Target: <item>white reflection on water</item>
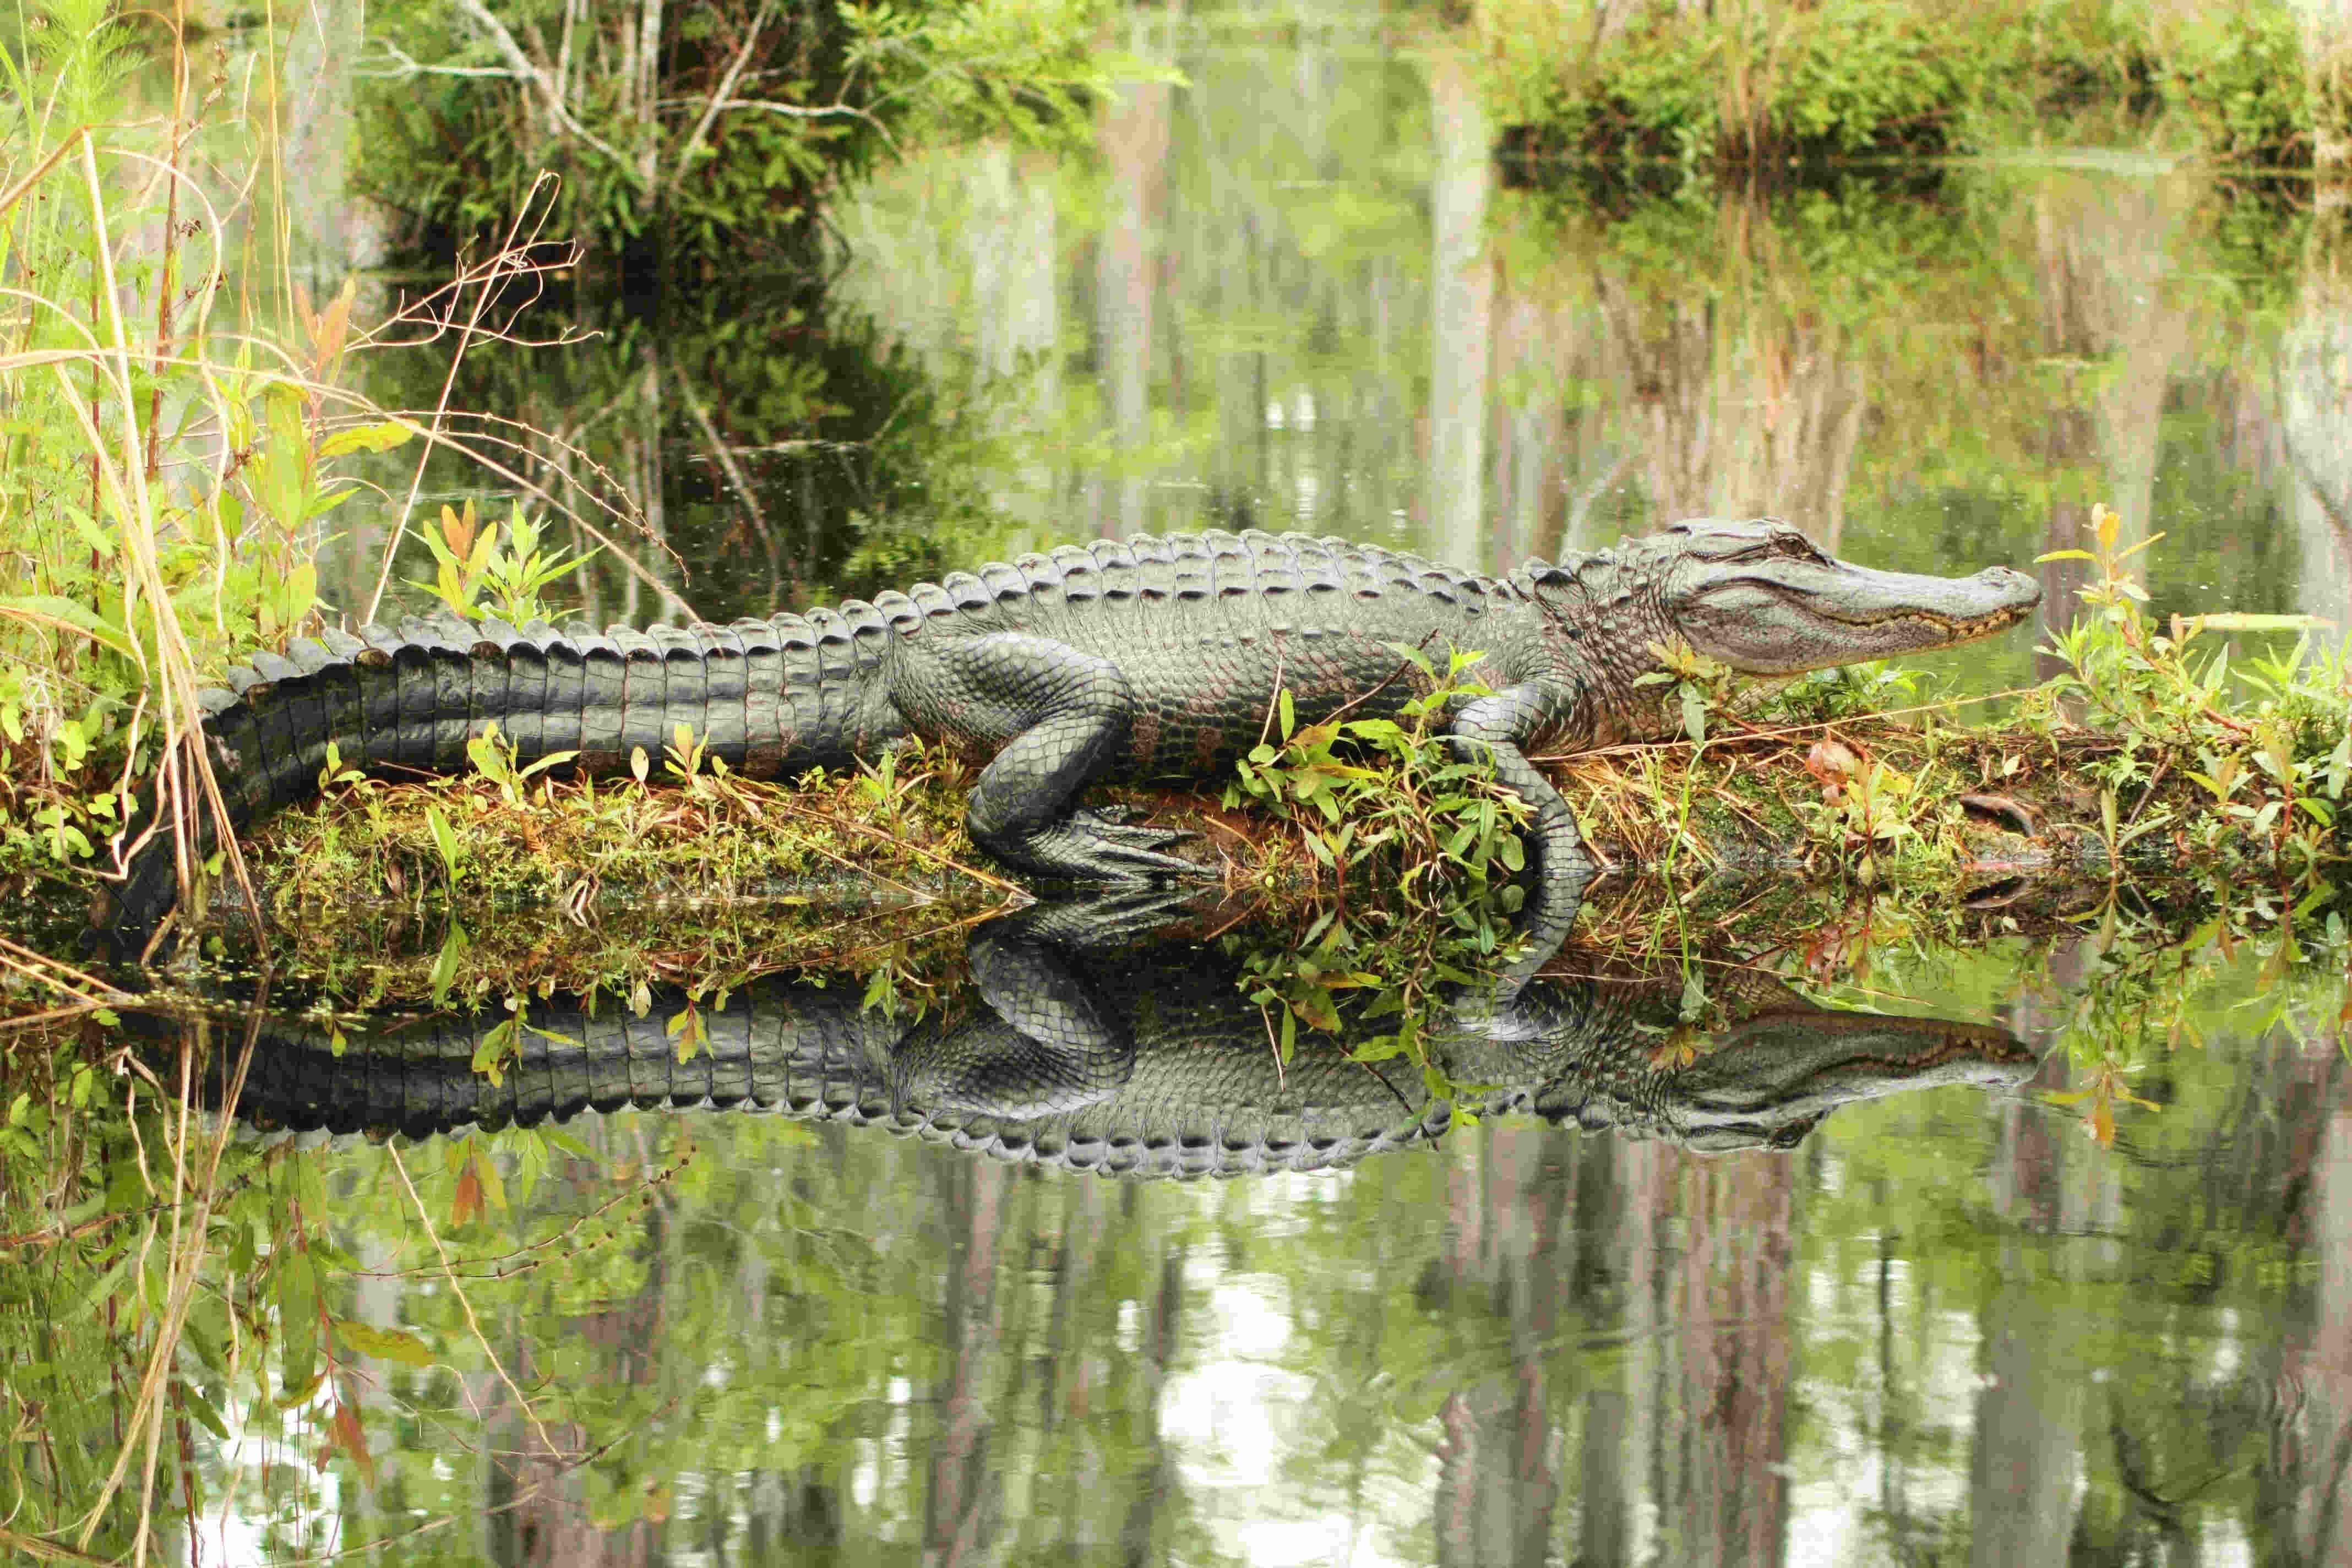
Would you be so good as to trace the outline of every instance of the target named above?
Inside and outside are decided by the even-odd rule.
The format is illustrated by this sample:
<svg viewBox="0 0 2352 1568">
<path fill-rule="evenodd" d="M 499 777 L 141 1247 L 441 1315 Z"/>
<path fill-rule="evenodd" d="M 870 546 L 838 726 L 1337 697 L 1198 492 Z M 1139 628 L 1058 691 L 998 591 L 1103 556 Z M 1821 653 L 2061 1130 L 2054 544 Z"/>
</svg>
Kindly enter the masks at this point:
<svg viewBox="0 0 2352 1568">
<path fill-rule="evenodd" d="M 1403 1528 L 1408 1519 L 1350 1518 L 1343 1510 L 1311 1508 L 1315 1489 L 1293 1480 L 1295 1451 L 1318 1423 L 1313 1380 L 1269 1363 L 1291 1345 L 1294 1326 L 1283 1281 L 1267 1275 L 1222 1275 L 1196 1267 L 1205 1287 L 1200 1331 L 1209 1357 L 1170 1380 L 1160 1402 L 1159 1423 L 1162 1437 L 1181 1447 L 1179 1467 L 1188 1489 L 1215 1500 L 1207 1509 L 1220 1549 L 1245 1562 L 1275 1568 L 1305 1563 L 1378 1564 L 1408 1562 L 1381 1550 L 1381 1524 Z"/>
</svg>

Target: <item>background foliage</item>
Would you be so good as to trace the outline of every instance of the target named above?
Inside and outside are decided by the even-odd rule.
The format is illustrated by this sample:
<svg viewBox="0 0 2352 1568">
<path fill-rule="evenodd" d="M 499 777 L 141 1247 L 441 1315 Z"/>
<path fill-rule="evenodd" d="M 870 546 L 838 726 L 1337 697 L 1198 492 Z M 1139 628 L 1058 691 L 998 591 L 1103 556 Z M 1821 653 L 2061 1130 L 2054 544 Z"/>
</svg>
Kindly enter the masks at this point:
<svg viewBox="0 0 2352 1568">
<path fill-rule="evenodd" d="M 396 237 L 404 247 L 439 258 L 505 230 L 543 168 L 564 178 L 547 232 L 583 244 L 595 268 L 708 284 L 754 268 L 816 268 L 824 199 L 908 146 L 983 134 L 1062 143 L 1082 132 L 1088 105 L 1120 76 L 1121 59 L 1090 48 L 1097 0 L 891 0 L 785 5 L 768 0 L 591 6 L 577 0 L 446 1 L 375 12 L 359 187 L 400 218 Z"/>
</svg>

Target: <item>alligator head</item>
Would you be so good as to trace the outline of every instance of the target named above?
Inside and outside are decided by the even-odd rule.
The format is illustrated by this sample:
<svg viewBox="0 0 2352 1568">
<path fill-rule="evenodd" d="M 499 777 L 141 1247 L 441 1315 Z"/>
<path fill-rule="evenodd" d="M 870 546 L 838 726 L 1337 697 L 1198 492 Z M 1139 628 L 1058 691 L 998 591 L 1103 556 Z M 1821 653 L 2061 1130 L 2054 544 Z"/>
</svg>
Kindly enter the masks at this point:
<svg viewBox="0 0 2352 1568">
<path fill-rule="evenodd" d="M 1749 521 L 1692 520 L 1561 566 L 1529 562 L 1525 573 L 1536 595 L 1600 677 L 1599 686 L 1622 696 L 1605 704 L 1629 712 L 1595 716 L 1621 729 L 1637 706 L 1633 678 L 1656 667 L 1660 649 L 1677 641 L 1744 674 L 1770 677 L 1952 647 L 1997 634 L 2022 621 L 2040 604 L 2040 585 L 2025 574 L 1999 565 L 1960 579 L 1876 571 L 1838 560 L 1788 523 L 1767 519 Z"/>
<path fill-rule="evenodd" d="M 2039 1059 L 2025 1044 L 1998 1027 L 1960 1021 L 1822 1009 L 1792 994 L 1709 1037 L 1696 1058 L 1571 1105 L 1536 1099 L 1536 1111 L 1558 1121 L 1572 1117 L 1586 1129 L 1612 1128 L 1629 1135 L 1663 1137 L 1701 1152 L 1793 1148 L 1839 1105 L 1914 1089 L 1963 1084 L 1990 1089 L 2014 1088 L 2032 1076 Z"/>
<path fill-rule="evenodd" d="M 2033 577 L 1999 565 L 1961 579 L 1874 571 L 1830 556 L 1794 527 L 1770 520 L 1739 524 L 1709 520 L 1675 524 L 1649 544 L 1669 563 L 1657 584 L 1661 608 L 1671 626 L 1692 647 L 1746 674 L 1775 676 L 1951 647 L 1990 636 L 2016 625 L 2039 605 L 2042 591 Z"/>
</svg>

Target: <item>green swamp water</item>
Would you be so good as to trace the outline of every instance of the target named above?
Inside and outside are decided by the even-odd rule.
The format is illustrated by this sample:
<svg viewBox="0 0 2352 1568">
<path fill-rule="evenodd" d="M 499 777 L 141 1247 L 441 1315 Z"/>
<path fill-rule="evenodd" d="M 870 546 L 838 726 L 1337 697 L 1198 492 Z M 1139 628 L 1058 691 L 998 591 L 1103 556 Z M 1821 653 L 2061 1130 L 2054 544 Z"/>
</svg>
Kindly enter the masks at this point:
<svg viewBox="0 0 2352 1568">
<path fill-rule="evenodd" d="M 1998 1026 L 2042 1057 L 2029 1086 L 1937 1088 L 1838 1109 L 1791 1149 L 1717 1152 L 1500 1118 L 1331 1173 L 1175 1184 L 1041 1170 L 873 1132 L 727 1112 L 592 1116 L 567 1131 L 406 1144 L 233 1145 L 230 1168 L 270 1212 L 208 1262 L 194 1318 L 281 1394 L 286 1316 L 339 1321 L 284 1420 L 188 1355 L 227 1436 L 180 1420 L 163 1452 L 193 1458 L 197 1517 L 167 1521 L 174 1551 L 206 1563 L 279 1562 L 394 1536 L 367 1560 L 404 1563 L 2336 1563 L 2352 1553 L 2352 1140 L 2341 940 L 2155 954 L 2090 934 L 1924 954 L 1861 912 L 1840 939 L 1792 932 L 1847 999 Z M 2347 612 L 2352 287 L 2291 188 L 2229 187 L 2134 156 L 2088 155 L 1855 174 L 1822 189 L 1570 197 L 1503 188 L 1466 76 L 1354 16 L 1259 27 L 1211 16 L 1131 38 L 1190 82 L 1137 86 L 1104 110 L 1098 153 L 1055 162 L 991 151 L 929 158 L 844 204 L 842 271 L 822 297 L 760 285 L 600 318 L 607 334 L 572 349 L 477 353 L 455 399 L 565 433 L 638 503 L 673 555 L 646 551 L 652 574 L 711 617 L 863 590 L 1074 536 L 1209 526 L 1304 527 L 1500 568 L 1693 513 L 1779 513 L 1868 564 L 1962 572 L 2074 545 L 2096 500 L 2146 536 L 2155 609 Z M 131 1302 L 24 1248 L 0 1258 L 13 1314 L 65 1326 L 18 1356 L 0 1432 L 38 1519 L 72 1511 L 41 1482 L 77 1443 L 110 1457 L 137 1359 L 70 1358 Z M 1945 662 L 1980 691 L 2036 677 L 2023 634 Z M 655 618 L 661 600 L 604 563 L 575 584 L 595 616 Z M 302 1259 L 304 1284 L 239 1295 L 239 1251 Z M 366 524 L 328 595 L 364 597 Z M 408 1182 L 467 1288 L 454 1294 Z M 2053 607 L 2080 581 L 2044 566 Z"/>
</svg>

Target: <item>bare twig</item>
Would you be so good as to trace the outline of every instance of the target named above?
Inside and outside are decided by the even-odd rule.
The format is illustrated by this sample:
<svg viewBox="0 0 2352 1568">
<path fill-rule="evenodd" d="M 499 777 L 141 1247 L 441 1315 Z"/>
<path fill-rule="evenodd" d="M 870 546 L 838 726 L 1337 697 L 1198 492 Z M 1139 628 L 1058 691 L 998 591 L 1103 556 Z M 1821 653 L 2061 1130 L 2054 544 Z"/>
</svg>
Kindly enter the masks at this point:
<svg viewBox="0 0 2352 1568">
<path fill-rule="evenodd" d="M 499 252 L 480 273 L 474 307 L 451 358 L 427 436 L 437 438 L 446 416 L 448 403 L 466 353 L 507 268 L 507 259 L 526 251 L 544 220 L 543 213 L 531 228 L 530 240 L 522 237 L 542 190 L 551 190 L 555 178 L 543 171 L 535 180 L 513 219 Z M 405 533 L 433 443 L 431 439 L 420 453 L 405 501 L 394 517 L 375 582 L 360 619 L 373 622 L 388 583 L 393 563 Z M 478 0 L 458 0 L 462 8 L 473 9 Z"/>
<path fill-rule="evenodd" d="M 574 136 L 635 176 L 636 169 L 618 150 L 586 128 L 571 112 L 563 96 L 551 78 L 529 58 L 510 31 L 478 0 L 453 0 L 458 11 L 484 31 L 517 78 L 538 87 L 551 121 L 565 133 Z"/>
<path fill-rule="evenodd" d="M 425 64 L 384 38 L 373 35 L 364 40 L 362 49 L 380 49 L 395 62 L 392 69 L 381 69 L 356 64 L 348 73 L 358 78 L 383 80 L 403 80 L 427 75 L 528 81 L 531 79 L 520 75 L 510 67 L 476 67 Z"/>
<path fill-rule="evenodd" d="M 560 1458 L 563 1453 L 546 1430 L 534 1406 L 511 1377 L 483 1329 L 456 1272 L 451 1258 L 416 1191 L 396 1144 L 386 1144 L 394 1168 L 425 1232 L 441 1263 L 443 1277 L 460 1304 L 470 1329 L 494 1373 L 514 1399 L 550 1455 Z"/>
<path fill-rule="evenodd" d="M 700 148 L 722 108 L 727 106 L 754 50 L 772 7 L 772 0 L 764 0 L 751 20 L 741 45 L 673 161 L 672 168 L 663 184 L 665 194 L 675 189 Z"/>
</svg>

